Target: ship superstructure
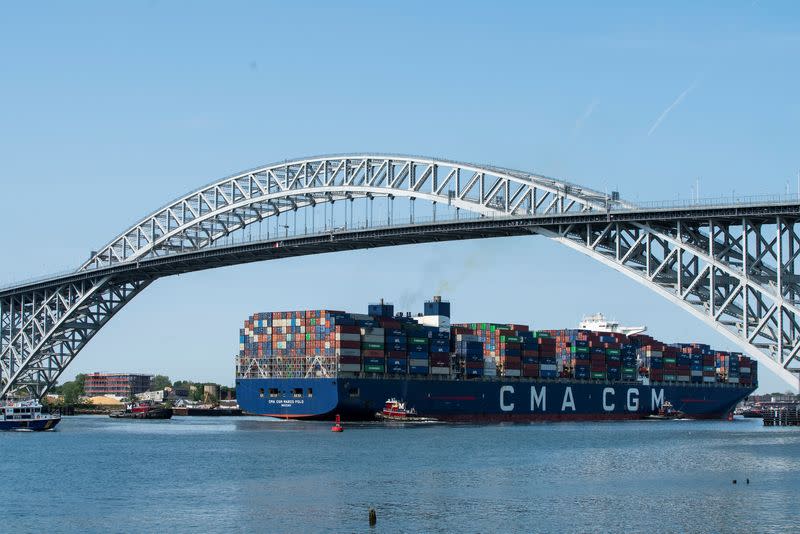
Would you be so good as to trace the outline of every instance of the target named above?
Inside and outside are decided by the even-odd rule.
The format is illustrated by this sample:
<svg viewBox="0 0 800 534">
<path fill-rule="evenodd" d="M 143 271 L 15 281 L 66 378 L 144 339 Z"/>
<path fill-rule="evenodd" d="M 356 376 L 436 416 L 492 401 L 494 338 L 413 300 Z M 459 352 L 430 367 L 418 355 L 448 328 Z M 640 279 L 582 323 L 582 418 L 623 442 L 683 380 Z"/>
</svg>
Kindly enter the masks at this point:
<svg viewBox="0 0 800 534">
<path fill-rule="evenodd" d="M 621 326 L 618 321 L 607 319 L 601 312 L 596 314 L 585 316 L 580 323 L 578 328 L 598 332 L 602 332 L 621 333 L 629 336 L 642 333 L 648 329 L 644 326 L 637 326 L 629 327 Z"/>
</svg>

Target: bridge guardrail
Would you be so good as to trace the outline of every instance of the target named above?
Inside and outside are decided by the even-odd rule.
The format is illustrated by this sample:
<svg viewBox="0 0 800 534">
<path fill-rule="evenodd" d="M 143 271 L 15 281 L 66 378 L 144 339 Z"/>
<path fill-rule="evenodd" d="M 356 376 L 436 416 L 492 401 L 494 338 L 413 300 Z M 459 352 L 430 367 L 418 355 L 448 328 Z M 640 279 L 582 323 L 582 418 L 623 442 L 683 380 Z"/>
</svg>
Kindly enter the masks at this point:
<svg viewBox="0 0 800 534">
<path fill-rule="evenodd" d="M 506 219 L 514 216 L 502 214 L 483 215 L 462 210 L 457 217 L 447 216 L 415 216 L 413 220 L 393 221 L 388 224 L 362 219 L 353 224 L 347 222 L 333 227 L 325 226 L 310 229 L 305 228 L 303 232 L 280 233 L 268 232 L 266 237 L 253 238 L 252 232 L 246 235 L 247 229 L 239 230 L 205 248 L 209 250 L 250 243 L 277 241 L 288 238 L 324 236 L 339 231 L 372 230 L 394 228 L 417 224 L 438 223 L 487 219 Z M 637 202 L 634 209 L 617 207 L 611 202 L 607 210 L 611 213 L 621 213 L 642 210 L 658 210 L 750 206 L 769 206 L 796 202 L 800 203 L 800 194 L 785 194 L 779 195 L 737 196 L 712 197 L 699 199 L 685 199 L 658 201 Z M 77 267 L 48 274 L 10 282 L 0 286 L 0 290 L 10 290 L 14 288 L 73 274 L 77 271 Z"/>
</svg>

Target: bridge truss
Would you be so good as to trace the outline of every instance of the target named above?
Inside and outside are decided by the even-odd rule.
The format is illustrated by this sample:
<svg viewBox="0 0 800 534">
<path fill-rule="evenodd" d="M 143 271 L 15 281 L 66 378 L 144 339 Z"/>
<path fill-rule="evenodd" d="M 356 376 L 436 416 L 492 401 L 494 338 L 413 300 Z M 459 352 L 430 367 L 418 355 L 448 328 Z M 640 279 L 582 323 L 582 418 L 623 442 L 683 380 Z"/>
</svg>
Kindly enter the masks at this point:
<svg viewBox="0 0 800 534">
<path fill-rule="evenodd" d="M 731 205 L 677 210 L 647 210 L 587 188 L 538 175 L 499 168 L 408 156 L 355 155 L 313 158 L 277 163 L 220 180 L 174 201 L 138 222 L 93 254 L 75 273 L 0 290 L 0 396 L 19 394 L 43 396 L 88 341 L 131 299 L 160 276 L 245 262 L 341 250 L 442 240 L 533 234 L 546 236 L 596 259 L 638 281 L 711 325 L 794 386 L 800 351 L 797 268 L 800 240 L 796 231 L 800 208 L 797 203 Z M 233 246 L 219 246 L 229 237 L 268 220 L 339 202 L 350 206 L 351 219 L 357 201 L 370 207 L 375 199 L 407 199 L 410 212 L 401 224 L 389 218 L 383 227 L 353 228 L 333 225 L 322 235 L 290 235 Z M 418 201 L 455 211 L 455 219 L 422 222 L 414 220 L 414 204 Z"/>
</svg>

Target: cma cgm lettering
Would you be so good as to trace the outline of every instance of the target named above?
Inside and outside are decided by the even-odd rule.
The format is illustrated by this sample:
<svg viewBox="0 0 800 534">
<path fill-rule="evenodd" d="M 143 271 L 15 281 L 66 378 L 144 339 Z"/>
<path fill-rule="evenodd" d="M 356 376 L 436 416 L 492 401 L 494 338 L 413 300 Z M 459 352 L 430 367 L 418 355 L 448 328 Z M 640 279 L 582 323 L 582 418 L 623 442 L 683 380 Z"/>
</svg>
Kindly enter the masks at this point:
<svg viewBox="0 0 800 534">
<path fill-rule="evenodd" d="M 523 324 L 472 323 L 451 324 L 450 304 L 436 297 L 425 304 L 423 315 L 395 315 L 392 304 L 370 304 L 367 315 L 330 310 L 256 313 L 249 317 L 241 330 L 236 382 L 238 402 L 247 413 L 277 417 L 328 419 L 338 414 L 351 419 L 372 419 L 390 397 L 404 402 L 421 416 L 447 420 L 578 420 L 643 418 L 658 412 L 667 403 L 688 418 L 722 418 L 757 387 L 757 363 L 738 353 L 716 350 L 704 344 L 666 344 L 644 334 L 642 328 L 627 328 L 594 316 L 578 329 L 534 330 Z"/>
<path fill-rule="evenodd" d="M 619 404 L 616 398 L 619 393 L 620 388 L 614 387 L 603 387 L 600 396 L 600 405 L 603 412 L 612 413 L 621 411 L 631 413 L 655 413 L 664 403 L 664 388 L 649 388 L 651 396 L 649 410 L 643 409 L 640 403 L 640 387 L 633 387 L 621 388 L 625 401 Z M 551 394 L 560 400 L 560 413 L 580 413 L 584 410 L 578 410 L 578 405 L 586 405 L 594 409 L 598 401 L 591 398 L 591 392 L 587 398 L 579 398 L 578 402 L 572 386 L 565 386 L 561 387 L 550 385 Z M 530 412 L 548 413 L 548 385 L 539 386 L 531 385 L 530 390 Z M 505 385 L 500 387 L 499 407 L 502 412 L 514 412 L 519 399 L 515 396 L 516 390 L 523 389 L 521 386 Z"/>
</svg>

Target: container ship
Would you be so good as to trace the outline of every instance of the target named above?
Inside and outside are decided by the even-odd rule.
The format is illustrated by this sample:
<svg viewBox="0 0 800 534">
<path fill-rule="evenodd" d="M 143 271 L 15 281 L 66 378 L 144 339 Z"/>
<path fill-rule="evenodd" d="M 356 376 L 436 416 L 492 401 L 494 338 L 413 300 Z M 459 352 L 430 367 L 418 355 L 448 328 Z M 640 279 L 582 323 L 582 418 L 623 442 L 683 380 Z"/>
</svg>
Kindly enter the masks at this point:
<svg viewBox="0 0 800 534">
<path fill-rule="evenodd" d="M 246 413 L 281 418 L 332 419 L 338 414 L 349 420 L 373 420 L 389 399 L 398 399 L 420 416 L 443 421 L 506 421 L 643 419 L 658 413 L 666 402 L 688 418 L 723 418 L 731 414 L 737 403 L 757 388 L 757 362 L 740 353 L 717 350 L 700 343 L 665 344 L 644 333 L 644 327 L 621 329 L 617 323 L 592 318 L 577 329 L 535 330 L 524 324 L 471 323 L 451 324 L 450 303 L 434 296 L 419 315 L 397 314 L 389 303 L 369 304 L 367 315 L 330 310 L 285 311 L 252 314 L 240 331 L 240 350 L 237 358 L 236 383 L 238 403 Z"/>
</svg>

